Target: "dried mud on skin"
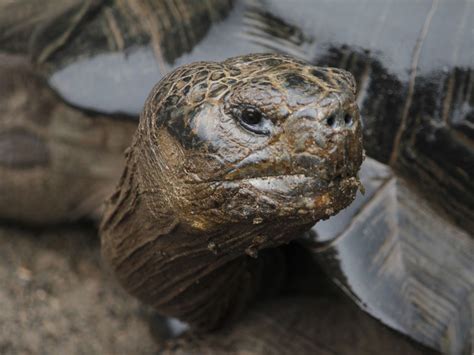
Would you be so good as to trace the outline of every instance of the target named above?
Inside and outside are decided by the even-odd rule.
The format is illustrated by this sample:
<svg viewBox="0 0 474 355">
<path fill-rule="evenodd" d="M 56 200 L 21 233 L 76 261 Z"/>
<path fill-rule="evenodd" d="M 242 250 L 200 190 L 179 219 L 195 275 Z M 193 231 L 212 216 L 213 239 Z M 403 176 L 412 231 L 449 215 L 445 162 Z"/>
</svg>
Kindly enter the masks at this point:
<svg viewBox="0 0 474 355">
<path fill-rule="evenodd" d="M 150 354 L 156 352 L 157 344 L 152 338 L 149 327 L 152 312 L 142 306 L 119 287 L 101 264 L 98 238 L 96 232 L 93 228 L 78 226 L 41 231 L 21 229 L 10 226 L 0 225 L 0 354 Z"/>
</svg>

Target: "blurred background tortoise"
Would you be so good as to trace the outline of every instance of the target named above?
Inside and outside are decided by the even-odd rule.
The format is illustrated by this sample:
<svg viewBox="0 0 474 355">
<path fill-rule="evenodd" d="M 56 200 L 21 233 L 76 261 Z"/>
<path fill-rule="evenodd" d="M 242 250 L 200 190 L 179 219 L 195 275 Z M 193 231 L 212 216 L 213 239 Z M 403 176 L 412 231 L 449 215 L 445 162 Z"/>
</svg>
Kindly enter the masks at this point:
<svg viewBox="0 0 474 355">
<path fill-rule="evenodd" d="M 352 208 L 341 215 L 315 227 L 312 243 L 329 275 L 367 311 L 390 326 L 433 348 L 449 353 L 470 353 L 472 345 L 474 265 L 473 228 L 473 145 L 472 141 L 474 30 L 471 19 L 474 7 L 471 1 L 446 2 L 431 0 L 400 4 L 390 1 L 341 2 L 277 1 L 147 1 L 85 2 L 52 0 L 39 5 L 25 1 L 3 2 L 0 17 L 1 124 L 0 129 L 0 215 L 6 219 L 30 223 L 52 223 L 79 218 L 99 209 L 103 200 L 112 191 L 123 164 L 122 154 L 136 128 L 136 118 L 151 87 L 172 68 L 197 60 L 220 60 L 234 55 L 265 51 L 286 53 L 314 64 L 346 68 L 355 76 L 359 90 L 357 97 L 364 125 L 364 146 L 368 157 L 360 175 L 368 192 L 358 198 Z"/>
</svg>

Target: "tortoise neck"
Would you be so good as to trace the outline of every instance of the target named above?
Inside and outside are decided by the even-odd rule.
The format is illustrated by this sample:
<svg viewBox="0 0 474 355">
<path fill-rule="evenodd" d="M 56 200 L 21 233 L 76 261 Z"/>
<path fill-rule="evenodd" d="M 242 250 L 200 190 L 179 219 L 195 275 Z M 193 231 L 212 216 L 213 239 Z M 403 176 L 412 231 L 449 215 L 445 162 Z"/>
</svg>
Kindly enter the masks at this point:
<svg viewBox="0 0 474 355">
<path fill-rule="evenodd" d="M 112 267 L 121 283 L 130 293 L 146 303 L 151 305 L 164 315 L 176 317 L 200 329 L 211 329 L 233 318 L 258 297 L 279 293 L 286 282 L 287 268 L 287 256 L 283 248 L 266 248 L 290 239 L 274 229 L 269 231 L 278 242 L 271 241 L 261 237 L 262 230 L 237 226 L 218 229 L 208 233 L 191 228 L 179 221 L 171 211 L 162 211 L 158 214 L 152 210 L 147 202 L 148 196 L 140 192 L 138 172 L 132 150 L 127 157 L 127 164 L 117 189 L 108 203 L 101 227 L 102 247 L 104 257 Z M 296 229 L 292 239 L 300 235 Z M 153 199 L 159 199 L 159 195 L 154 195 Z M 300 226 L 303 231 L 308 226 Z"/>
</svg>

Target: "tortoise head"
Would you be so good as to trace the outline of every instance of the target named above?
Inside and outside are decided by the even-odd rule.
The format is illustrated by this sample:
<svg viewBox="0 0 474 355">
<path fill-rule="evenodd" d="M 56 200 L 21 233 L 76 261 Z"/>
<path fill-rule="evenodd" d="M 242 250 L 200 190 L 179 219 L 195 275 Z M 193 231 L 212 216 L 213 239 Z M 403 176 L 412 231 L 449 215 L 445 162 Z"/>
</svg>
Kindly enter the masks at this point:
<svg viewBox="0 0 474 355">
<path fill-rule="evenodd" d="M 355 84 L 352 75 L 341 69 L 315 67 L 289 57 L 275 54 L 252 55 L 230 58 L 222 63 L 202 62 L 179 68 L 167 76 L 150 94 L 142 114 L 138 136 L 144 136 L 143 157 L 139 162 L 144 189 L 152 188 L 161 192 L 160 203 L 150 202 L 159 214 L 161 209 L 172 209 L 181 222 L 203 231 L 231 223 L 248 224 L 308 224 L 329 217 L 348 205 L 354 198 L 359 184 L 356 176 L 363 159 L 361 124 L 355 97 Z"/>
<path fill-rule="evenodd" d="M 291 269 L 284 248 L 277 247 L 299 237 L 300 233 L 320 219 L 328 217 L 348 205 L 354 198 L 358 185 L 356 175 L 362 160 L 361 125 L 354 95 L 354 81 L 350 74 L 341 70 L 315 67 L 285 56 L 272 54 L 235 57 L 220 63 L 197 63 L 182 67 L 171 73 L 155 87 L 147 100 L 133 144 L 128 154 L 127 164 L 116 192 L 109 201 L 101 226 L 103 254 L 112 266 L 126 289 L 164 314 L 176 317 L 204 329 L 212 329 L 237 314 L 256 298 L 277 293 L 283 288 Z"/>
</svg>

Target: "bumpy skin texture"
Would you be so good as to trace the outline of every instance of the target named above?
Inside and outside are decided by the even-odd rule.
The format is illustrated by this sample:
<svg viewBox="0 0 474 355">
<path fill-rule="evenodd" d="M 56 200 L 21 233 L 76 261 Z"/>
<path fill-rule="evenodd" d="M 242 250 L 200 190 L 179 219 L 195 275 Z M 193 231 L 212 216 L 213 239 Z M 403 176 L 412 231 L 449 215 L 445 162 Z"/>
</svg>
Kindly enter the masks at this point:
<svg viewBox="0 0 474 355">
<path fill-rule="evenodd" d="M 356 175 L 363 158 L 359 115 L 355 100 L 355 84 L 349 72 L 337 69 L 314 67 L 286 56 L 271 54 L 261 54 L 231 58 L 221 63 L 201 62 L 179 68 L 163 79 L 152 91 L 146 103 L 134 141 L 127 155 L 127 165 L 115 194 L 109 201 L 101 227 L 103 253 L 126 289 L 143 301 L 154 306 L 163 314 L 180 318 L 201 329 L 211 329 L 231 319 L 256 299 L 280 292 L 287 281 L 291 256 L 283 245 L 299 236 L 318 220 L 327 218 L 345 207 L 353 200 L 359 184 Z"/>
</svg>

